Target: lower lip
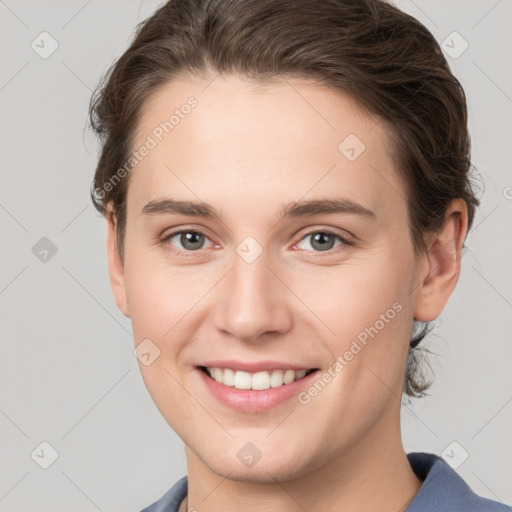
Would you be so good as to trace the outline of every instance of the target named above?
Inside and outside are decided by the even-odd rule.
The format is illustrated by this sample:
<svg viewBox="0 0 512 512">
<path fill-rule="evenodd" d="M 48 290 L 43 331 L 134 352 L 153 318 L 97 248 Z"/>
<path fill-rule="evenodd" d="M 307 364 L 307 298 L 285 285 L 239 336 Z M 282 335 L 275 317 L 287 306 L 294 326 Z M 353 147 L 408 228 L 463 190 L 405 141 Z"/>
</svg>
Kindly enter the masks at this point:
<svg viewBox="0 0 512 512">
<path fill-rule="evenodd" d="M 243 390 L 221 384 L 205 374 L 202 370 L 196 369 L 208 389 L 218 400 L 234 409 L 245 412 L 259 412 L 271 409 L 281 403 L 298 394 L 304 387 L 308 386 L 311 380 L 318 372 L 318 370 L 294 382 L 277 387 L 264 390 Z"/>
</svg>

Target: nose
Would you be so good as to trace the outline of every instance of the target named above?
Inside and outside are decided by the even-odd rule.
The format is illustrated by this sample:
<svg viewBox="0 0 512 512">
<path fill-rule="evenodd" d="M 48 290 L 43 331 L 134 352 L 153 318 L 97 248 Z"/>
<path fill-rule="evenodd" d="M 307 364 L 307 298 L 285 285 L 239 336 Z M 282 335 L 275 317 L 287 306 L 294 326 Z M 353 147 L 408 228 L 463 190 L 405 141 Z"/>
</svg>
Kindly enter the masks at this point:
<svg viewBox="0 0 512 512">
<path fill-rule="evenodd" d="M 233 268 L 222 281 L 218 306 L 215 313 L 214 321 L 216 328 L 235 337 L 244 342 L 257 342 L 269 336 L 274 336 L 287 332 L 292 327 L 292 317 L 288 302 L 290 293 L 275 269 L 270 270 L 268 260 L 264 251 L 255 261 L 249 263 L 237 254 L 234 255 Z"/>
</svg>

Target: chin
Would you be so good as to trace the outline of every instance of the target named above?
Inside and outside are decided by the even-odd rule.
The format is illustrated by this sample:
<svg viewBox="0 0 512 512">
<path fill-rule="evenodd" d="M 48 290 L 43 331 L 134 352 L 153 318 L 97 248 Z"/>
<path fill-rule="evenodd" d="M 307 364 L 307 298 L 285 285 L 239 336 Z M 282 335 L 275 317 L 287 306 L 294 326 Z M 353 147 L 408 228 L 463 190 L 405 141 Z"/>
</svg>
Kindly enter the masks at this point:
<svg viewBox="0 0 512 512">
<path fill-rule="evenodd" d="M 240 467 L 240 464 L 235 464 L 231 463 L 223 465 L 217 463 L 208 466 L 211 471 L 224 478 L 239 482 L 267 484 L 274 484 L 277 482 L 284 482 L 292 480 L 301 476 L 307 473 L 307 471 L 301 471 L 296 468 L 292 470 L 288 467 L 283 467 L 282 462 L 274 467 L 271 465 L 264 465 L 261 461 L 251 468 L 245 467 Z"/>
<path fill-rule="evenodd" d="M 211 471 L 224 478 L 236 481 L 258 483 L 269 483 L 284 482 L 304 476 L 314 469 L 313 463 L 308 464 L 304 452 L 298 459 L 297 454 L 301 447 L 287 446 L 285 452 L 277 447 L 268 446 L 262 449 L 259 456 L 252 444 L 242 445 L 242 449 L 228 449 L 220 453 L 196 454 Z M 248 458 L 251 453 L 256 457 L 261 457 L 257 460 Z"/>
</svg>

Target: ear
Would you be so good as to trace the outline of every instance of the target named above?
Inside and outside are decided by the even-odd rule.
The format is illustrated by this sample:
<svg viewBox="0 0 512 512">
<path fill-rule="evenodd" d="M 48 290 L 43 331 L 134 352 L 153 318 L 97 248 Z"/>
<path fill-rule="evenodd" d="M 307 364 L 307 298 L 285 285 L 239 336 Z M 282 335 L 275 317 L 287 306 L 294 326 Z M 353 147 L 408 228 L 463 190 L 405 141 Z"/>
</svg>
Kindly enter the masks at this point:
<svg viewBox="0 0 512 512">
<path fill-rule="evenodd" d="M 129 313 L 126 289 L 124 267 L 118 250 L 116 233 L 117 227 L 116 218 L 114 214 L 110 212 L 106 215 L 107 221 L 107 252 L 109 272 L 111 286 L 115 299 L 117 305 L 120 310 L 125 316 L 130 317 Z"/>
<path fill-rule="evenodd" d="M 458 281 L 460 272 L 462 251 L 467 232 L 467 205 L 463 199 L 453 199 L 449 204 L 441 228 L 428 239 L 426 259 L 422 271 L 421 281 L 416 291 L 414 315 L 415 319 L 424 322 L 428 322 L 437 318 L 442 312 Z"/>
</svg>

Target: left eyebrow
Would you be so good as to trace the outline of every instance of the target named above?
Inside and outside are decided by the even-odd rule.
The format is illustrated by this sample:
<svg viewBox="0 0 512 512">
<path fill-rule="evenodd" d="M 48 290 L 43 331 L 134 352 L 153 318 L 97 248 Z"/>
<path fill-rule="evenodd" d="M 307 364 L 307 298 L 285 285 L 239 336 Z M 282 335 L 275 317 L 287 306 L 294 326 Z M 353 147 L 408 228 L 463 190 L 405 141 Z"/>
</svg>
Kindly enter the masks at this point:
<svg viewBox="0 0 512 512">
<path fill-rule="evenodd" d="M 356 202 L 349 199 L 341 198 L 343 199 L 320 199 L 314 200 L 293 202 L 283 206 L 279 220 L 288 217 L 298 217 L 323 214 L 351 214 L 376 218 L 376 214 L 371 210 Z"/>
<path fill-rule="evenodd" d="M 279 217 L 279 221 L 289 217 L 293 218 L 325 214 L 348 214 L 364 216 L 365 217 L 376 218 L 376 214 L 371 210 L 356 202 L 348 199 L 343 198 L 341 199 L 320 199 L 294 202 L 283 205 Z M 141 211 L 141 215 L 170 214 L 180 214 L 188 216 L 194 216 L 215 219 L 213 218 L 221 219 L 219 212 L 210 204 L 200 201 L 180 201 L 169 198 L 152 200 L 145 205 Z"/>
</svg>

